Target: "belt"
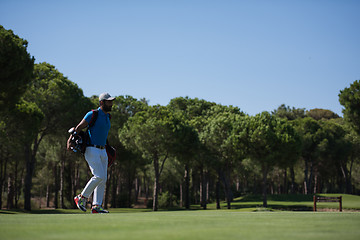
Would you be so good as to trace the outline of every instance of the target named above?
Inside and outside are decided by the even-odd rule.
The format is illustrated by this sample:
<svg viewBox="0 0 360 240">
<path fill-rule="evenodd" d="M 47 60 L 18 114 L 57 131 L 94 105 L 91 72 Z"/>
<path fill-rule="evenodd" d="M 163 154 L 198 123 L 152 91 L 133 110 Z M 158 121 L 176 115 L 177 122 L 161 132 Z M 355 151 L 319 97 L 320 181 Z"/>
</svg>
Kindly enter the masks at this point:
<svg viewBox="0 0 360 240">
<path fill-rule="evenodd" d="M 105 149 L 105 146 L 95 145 L 90 145 L 88 146 L 93 147 L 101 149 Z"/>
</svg>

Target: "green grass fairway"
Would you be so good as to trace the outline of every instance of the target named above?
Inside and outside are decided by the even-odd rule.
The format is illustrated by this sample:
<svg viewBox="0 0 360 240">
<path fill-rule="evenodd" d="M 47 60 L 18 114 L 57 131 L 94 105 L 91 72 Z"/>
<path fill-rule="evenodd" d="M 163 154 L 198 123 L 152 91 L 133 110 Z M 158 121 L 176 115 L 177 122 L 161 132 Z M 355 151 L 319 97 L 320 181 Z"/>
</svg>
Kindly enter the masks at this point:
<svg viewBox="0 0 360 240">
<path fill-rule="evenodd" d="M 139 239 L 143 240 L 160 239 L 182 239 L 186 240 L 195 239 L 237 239 L 296 240 L 323 239 L 332 240 L 360 239 L 360 212 L 354 212 L 245 212 L 237 210 L 178 211 L 157 212 L 125 211 L 118 209 L 111 209 L 112 213 L 99 215 L 87 213 L 82 213 L 78 210 L 62 210 L 60 214 L 46 214 L 54 211 L 46 211 L 42 214 L 36 214 L 10 213 L 0 212 L 0 240 L 15 239 L 94 239 L 98 240 L 123 239 Z"/>
</svg>

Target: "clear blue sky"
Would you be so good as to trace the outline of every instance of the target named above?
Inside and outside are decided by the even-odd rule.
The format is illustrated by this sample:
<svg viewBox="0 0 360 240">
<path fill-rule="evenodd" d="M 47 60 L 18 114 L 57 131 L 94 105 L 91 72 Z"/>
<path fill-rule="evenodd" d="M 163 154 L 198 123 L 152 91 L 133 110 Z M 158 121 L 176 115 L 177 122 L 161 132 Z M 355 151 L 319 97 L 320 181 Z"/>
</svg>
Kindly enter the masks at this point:
<svg viewBox="0 0 360 240">
<path fill-rule="evenodd" d="M 0 0 L 0 24 L 29 42 L 28 50 L 35 58 L 37 63 L 46 61 L 54 66 L 83 90 L 86 96 L 96 95 L 106 91 L 115 96 L 130 95 L 136 98 L 146 98 L 151 105 L 156 104 L 167 105 L 172 98 L 183 96 L 196 97 L 221 104 L 237 106 L 246 113 L 254 115 L 263 111 L 272 111 L 282 104 L 292 107 L 309 109 L 318 108 L 329 109 L 340 115 L 342 108 L 338 100 L 338 92 L 360 78 L 360 1 L 356 0 L 237 0 L 145 0 L 91 1 Z"/>
</svg>

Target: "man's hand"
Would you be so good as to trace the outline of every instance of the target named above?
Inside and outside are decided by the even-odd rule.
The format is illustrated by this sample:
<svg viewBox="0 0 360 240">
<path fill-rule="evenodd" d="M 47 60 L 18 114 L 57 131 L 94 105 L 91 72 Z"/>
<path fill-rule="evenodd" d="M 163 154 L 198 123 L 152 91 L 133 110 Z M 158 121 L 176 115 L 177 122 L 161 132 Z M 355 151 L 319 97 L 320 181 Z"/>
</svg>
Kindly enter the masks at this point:
<svg viewBox="0 0 360 240">
<path fill-rule="evenodd" d="M 83 120 L 74 128 L 71 128 L 69 131 L 70 135 L 69 139 L 67 141 L 67 150 L 71 151 L 73 147 L 74 148 L 75 147 L 71 141 L 72 137 L 73 137 L 73 133 L 75 132 L 79 133 L 78 132 L 87 127 L 88 124 L 85 119 L 81 119 Z"/>
<path fill-rule="evenodd" d="M 71 147 L 74 147 L 72 144 L 71 140 L 73 136 L 71 134 L 69 138 L 67 141 L 67 150 L 70 151 L 72 150 Z"/>
</svg>

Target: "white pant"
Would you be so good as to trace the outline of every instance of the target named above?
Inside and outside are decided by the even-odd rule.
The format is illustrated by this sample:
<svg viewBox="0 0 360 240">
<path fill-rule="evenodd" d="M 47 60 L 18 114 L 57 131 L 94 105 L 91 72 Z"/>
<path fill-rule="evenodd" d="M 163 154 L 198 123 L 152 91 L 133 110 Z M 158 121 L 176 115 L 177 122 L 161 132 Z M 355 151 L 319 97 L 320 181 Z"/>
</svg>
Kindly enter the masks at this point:
<svg viewBox="0 0 360 240">
<path fill-rule="evenodd" d="M 84 197 L 89 198 L 94 191 L 93 201 L 93 205 L 102 205 L 107 177 L 108 156 L 105 149 L 100 149 L 93 147 L 87 147 L 85 153 L 85 158 L 88 164 L 93 175 L 93 177 L 89 180 L 87 184 L 81 193 Z"/>
</svg>

